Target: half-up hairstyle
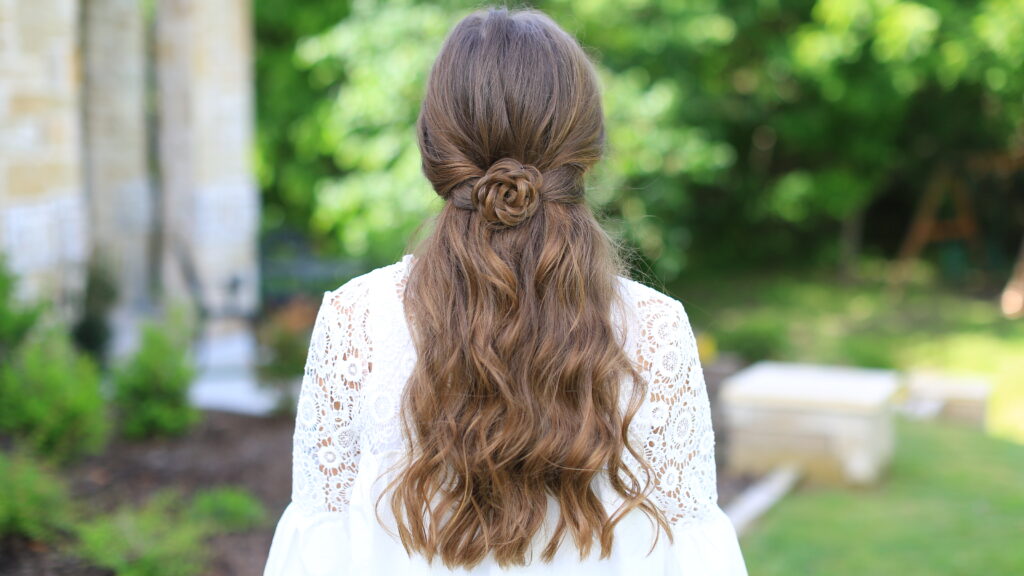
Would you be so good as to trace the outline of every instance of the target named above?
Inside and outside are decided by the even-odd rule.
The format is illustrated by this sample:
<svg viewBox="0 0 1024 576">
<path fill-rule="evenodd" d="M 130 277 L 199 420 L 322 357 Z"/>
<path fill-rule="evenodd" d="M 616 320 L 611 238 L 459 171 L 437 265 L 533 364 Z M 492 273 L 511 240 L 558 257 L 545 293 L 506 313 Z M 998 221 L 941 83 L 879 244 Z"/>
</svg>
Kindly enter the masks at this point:
<svg viewBox="0 0 1024 576">
<path fill-rule="evenodd" d="M 405 550 L 453 567 L 474 567 L 491 554 L 501 567 L 532 562 L 531 542 L 543 526 L 550 499 L 558 505 L 558 520 L 539 557 L 550 562 L 567 534 L 584 559 L 597 541 L 602 559 L 611 553 L 614 526 L 630 511 L 640 508 L 668 533 L 668 523 L 645 495 L 652 473 L 629 441 L 626 430 L 645 397 L 646 386 L 626 353 L 611 316 L 618 304 L 617 277 L 621 270 L 614 246 L 584 201 L 584 175 L 603 156 L 604 124 L 595 69 L 575 40 L 541 12 L 492 9 L 471 14 L 453 28 L 432 68 L 417 125 L 424 174 L 445 203 L 430 234 L 416 249 L 405 293 L 405 308 L 418 358 L 402 400 L 403 425 L 410 444 L 407 459 L 389 486 L 391 506 Z M 624 503 L 616 510 L 606 511 L 592 484 L 602 474 Z M 624 463 L 627 450 L 642 466 L 636 475 Z"/>
</svg>

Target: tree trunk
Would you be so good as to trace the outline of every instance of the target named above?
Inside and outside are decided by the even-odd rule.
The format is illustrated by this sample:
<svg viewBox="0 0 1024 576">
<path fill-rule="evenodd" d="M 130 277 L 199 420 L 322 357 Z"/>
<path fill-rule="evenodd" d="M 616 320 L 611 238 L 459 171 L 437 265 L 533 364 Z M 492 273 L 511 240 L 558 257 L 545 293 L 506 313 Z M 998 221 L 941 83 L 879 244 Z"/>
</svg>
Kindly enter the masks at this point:
<svg viewBox="0 0 1024 576">
<path fill-rule="evenodd" d="M 862 242 L 864 209 L 858 209 L 843 220 L 841 226 L 839 248 L 839 278 L 843 281 L 853 281 L 857 279 L 857 264 L 860 255 Z"/>
</svg>

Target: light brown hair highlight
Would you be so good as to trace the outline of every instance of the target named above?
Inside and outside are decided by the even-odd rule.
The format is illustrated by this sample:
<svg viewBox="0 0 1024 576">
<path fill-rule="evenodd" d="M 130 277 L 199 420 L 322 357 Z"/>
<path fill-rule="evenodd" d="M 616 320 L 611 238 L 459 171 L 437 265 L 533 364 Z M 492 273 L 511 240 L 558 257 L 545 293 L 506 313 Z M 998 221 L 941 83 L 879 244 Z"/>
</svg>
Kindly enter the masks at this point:
<svg viewBox="0 0 1024 576">
<path fill-rule="evenodd" d="M 418 357 L 402 400 L 403 425 L 410 443 L 408 455 L 386 491 L 405 550 L 452 567 L 474 567 L 491 554 L 501 567 L 532 562 L 532 542 L 543 526 L 551 499 L 558 507 L 558 521 L 539 557 L 550 562 L 567 535 L 585 559 L 597 541 L 601 558 L 610 555 L 615 525 L 628 513 L 639 508 L 671 535 L 663 515 L 645 496 L 652 474 L 626 433 L 646 393 L 646 385 L 629 358 L 611 317 L 620 301 L 616 276 L 622 272 L 615 247 L 584 201 L 584 175 L 602 157 L 605 135 L 599 89 L 594 68 L 576 41 L 541 12 L 488 9 L 466 16 L 450 33 L 432 69 L 417 125 L 424 174 L 445 202 L 432 231 L 417 248 L 403 299 Z M 623 503 L 616 511 L 606 511 L 592 484 L 602 474 Z M 624 462 L 626 451 L 642 464 L 637 475 Z"/>
</svg>

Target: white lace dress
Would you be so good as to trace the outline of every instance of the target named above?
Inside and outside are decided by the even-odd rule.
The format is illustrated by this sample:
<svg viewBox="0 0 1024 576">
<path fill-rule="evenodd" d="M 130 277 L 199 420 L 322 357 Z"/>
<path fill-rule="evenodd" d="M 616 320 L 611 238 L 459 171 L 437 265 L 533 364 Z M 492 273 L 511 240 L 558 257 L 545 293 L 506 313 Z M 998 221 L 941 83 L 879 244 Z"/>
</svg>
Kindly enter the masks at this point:
<svg viewBox="0 0 1024 576">
<path fill-rule="evenodd" d="M 657 477 L 651 500 L 662 509 L 673 527 L 673 543 L 662 535 L 652 550 L 653 527 L 644 513 L 635 510 L 617 525 L 611 557 L 600 561 L 595 554 L 582 563 L 570 539 L 561 546 L 553 562 L 504 570 L 489 560 L 471 570 L 450 571 L 437 561 L 431 567 L 419 556 L 409 557 L 393 532 L 394 520 L 386 499 L 379 506 L 381 526 L 375 508 L 378 496 L 390 478 L 383 475 L 405 452 L 399 421 L 400 398 L 416 357 L 403 313 L 402 294 L 412 258 L 407 255 L 399 262 L 354 279 L 334 291 L 326 293 L 316 321 L 298 405 L 294 440 L 292 501 L 278 523 L 265 571 L 265 576 L 470 574 L 477 575 L 545 574 L 602 576 L 621 575 L 739 576 L 747 574 L 734 529 L 717 504 L 714 442 L 707 395 L 691 327 L 680 302 L 626 278 L 620 281 L 626 309 L 616 317 L 627 344 L 648 382 L 648 398 L 631 427 L 634 445 L 642 448 Z M 613 492 L 601 483 L 594 487 L 610 511 L 619 506 Z"/>
</svg>

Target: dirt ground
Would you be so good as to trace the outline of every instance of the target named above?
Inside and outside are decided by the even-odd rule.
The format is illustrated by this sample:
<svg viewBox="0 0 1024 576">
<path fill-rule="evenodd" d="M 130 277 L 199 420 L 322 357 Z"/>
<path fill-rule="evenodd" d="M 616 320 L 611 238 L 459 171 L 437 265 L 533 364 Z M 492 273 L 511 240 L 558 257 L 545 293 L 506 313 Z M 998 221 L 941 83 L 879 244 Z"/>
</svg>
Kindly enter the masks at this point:
<svg viewBox="0 0 1024 576">
<path fill-rule="evenodd" d="M 285 417 L 257 418 L 217 412 L 206 412 L 202 422 L 185 437 L 137 442 L 115 440 L 102 455 L 88 458 L 69 469 L 73 497 L 93 511 L 110 510 L 123 503 L 139 504 L 160 489 L 174 487 L 187 494 L 199 489 L 222 485 L 243 486 L 263 502 L 268 514 L 267 526 L 249 533 L 218 536 L 210 542 L 211 556 L 206 576 L 248 576 L 261 574 L 273 533 L 274 525 L 290 499 L 291 475 L 291 451 L 293 420 Z M 0 576 L 102 576 L 108 572 L 89 567 L 56 551 L 22 542 L 9 544 L 0 554 Z M 719 473 L 720 502 L 727 502 L 750 482 L 748 478 L 731 478 Z"/>
</svg>

